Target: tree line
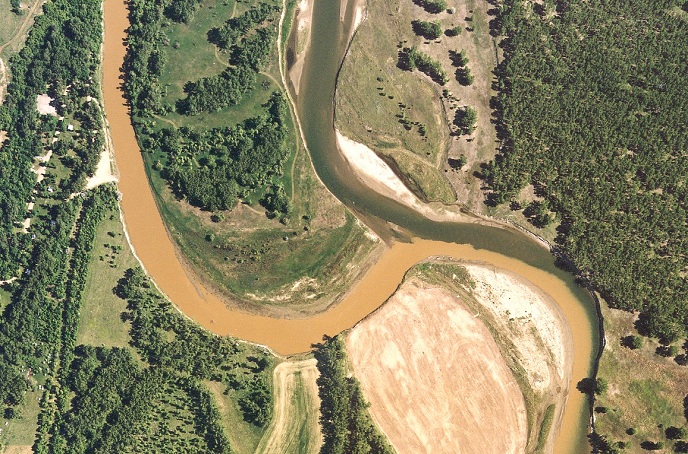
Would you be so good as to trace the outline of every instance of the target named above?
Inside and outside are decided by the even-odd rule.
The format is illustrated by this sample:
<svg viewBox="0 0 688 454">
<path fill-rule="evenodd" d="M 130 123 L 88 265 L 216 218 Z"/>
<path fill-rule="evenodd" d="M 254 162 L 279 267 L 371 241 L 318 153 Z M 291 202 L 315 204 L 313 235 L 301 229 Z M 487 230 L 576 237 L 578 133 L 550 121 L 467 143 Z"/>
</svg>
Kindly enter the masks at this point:
<svg viewBox="0 0 688 454">
<path fill-rule="evenodd" d="M 363 396 L 360 384 L 355 377 L 349 377 L 344 342 L 341 336 L 327 339 L 323 344 L 319 345 L 315 353 L 318 368 L 320 375 L 317 380 L 321 402 L 321 415 L 320 419 L 324 440 L 320 452 L 324 454 L 342 454 L 352 452 L 387 453 L 391 454 L 395 452 L 375 426 L 367 409 L 369 405 Z"/>
<path fill-rule="evenodd" d="M 614 307 L 642 312 L 640 323 L 646 333 L 670 342 L 688 334 L 688 284 L 684 276 L 688 267 L 687 186 L 684 179 L 688 171 L 688 122 L 687 117 L 688 31 L 682 18 L 666 12 L 681 7 L 681 0 L 639 0 L 593 4 L 578 0 L 534 6 L 519 0 L 506 1 L 494 22 L 505 39 L 501 42 L 505 58 L 498 68 L 499 95 L 495 100 L 502 147 L 495 159 L 482 172 L 491 189 L 488 204 L 515 202 L 517 209 L 520 189 L 531 183 L 560 221 L 557 249 L 572 259 L 581 277 L 591 282 Z"/>
</svg>

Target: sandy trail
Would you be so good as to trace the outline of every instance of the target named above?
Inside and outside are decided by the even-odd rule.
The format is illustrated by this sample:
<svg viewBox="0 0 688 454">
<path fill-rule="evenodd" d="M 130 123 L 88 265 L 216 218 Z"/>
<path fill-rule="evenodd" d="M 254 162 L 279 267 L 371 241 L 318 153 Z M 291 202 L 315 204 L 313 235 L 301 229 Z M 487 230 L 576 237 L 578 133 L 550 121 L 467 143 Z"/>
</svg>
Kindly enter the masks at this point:
<svg viewBox="0 0 688 454">
<path fill-rule="evenodd" d="M 322 444 L 322 435 L 319 423 L 319 412 L 320 402 L 316 380 L 319 374 L 316 366 L 317 361 L 313 358 L 308 360 L 298 361 L 288 361 L 281 363 L 275 368 L 273 376 L 274 384 L 274 411 L 272 420 L 256 450 L 256 454 L 280 454 L 288 452 L 297 452 L 307 454 L 317 454 Z M 307 440 L 301 439 L 303 432 L 307 433 Z"/>
<path fill-rule="evenodd" d="M 488 328 L 448 290 L 430 287 L 420 280 L 414 278 L 404 283 L 386 305 L 355 327 L 347 337 L 347 347 L 355 375 L 359 378 L 366 397 L 371 403 L 370 411 L 376 423 L 386 435 L 398 453 L 521 453 L 525 451 L 528 429 L 525 404 L 521 391 Z"/>
</svg>

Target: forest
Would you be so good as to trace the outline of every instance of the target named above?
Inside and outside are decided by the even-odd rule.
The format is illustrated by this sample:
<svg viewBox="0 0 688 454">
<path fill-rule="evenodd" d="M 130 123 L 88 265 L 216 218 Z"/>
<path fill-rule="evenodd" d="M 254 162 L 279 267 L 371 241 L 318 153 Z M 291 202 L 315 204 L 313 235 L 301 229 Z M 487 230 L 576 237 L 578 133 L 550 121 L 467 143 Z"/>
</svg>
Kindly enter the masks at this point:
<svg viewBox="0 0 688 454">
<path fill-rule="evenodd" d="M 104 144 L 98 85 L 98 57 L 102 36 L 100 2 L 55 0 L 45 4 L 27 39 L 24 49 L 11 60 L 12 77 L 5 102 L 0 107 L 0 128 L 8 133 L 0 151 L 0 246 L 2 279 L 17 278 L 2 286 L 9 299 L 0 316 L 0 398 L 4 419 L 22 419 L 28 393 L 39 398 L 38 428 L 33 450 L 40 453 L 57 452 L 187 451 L 226 452 L 231 451 L 214 399 L 201 380 L 214 380 L 225 384 L 226 391 L 237 403 L 246 421 L 262 428 L 272 417 L 272 398 L 269 378 L 273 366 L 272 357 L 262 350 L 240 345 L 232 339 L 212 335 L 184 318 L 152 288 L 142 270 L 130 270 L 115 291 L 128 300 L 128 311 L 122 316 L 131 322 L 131 349 L 76 345 L 83 294 L 98 225 L 107 216 L 116 217 L 118 192 L 112 184 L 83 192 L 86 178 L 93 173 Z M 37 95 L 47 92 L 59 116 L 39 115 L 36 108 Z M 51 149 L 54 156 L 40 164 L 47 170 L 40 184 L 31 169 L 35 156 L 42 156 Z M 280 113 L 277 101 L 264 120 Z M 31 220 L 25 231 L 16 226 L 27 217 Z M 35 203 L 33 211 L 26 212 L 29 200 Z"/>
<path fill-rule="evenodd" d="M 61 115 L 66 111 L 77 111 L 83 97 L 96 95 L 96 87 L 89 82 L 89 77 L 96 70 L 101 33 L 99 12 L 93 10 L 94 1 L 83 0 L 76 2 L 52 2 L 44 5 L 44 14 L 37 19 L 22 51 L 10 60 L 12 75 L 4 102 L 0 107 L 0 130 L 7 131 L 7 138 L 0 148 L 0 280 L 13 278 L 29 258 L 25 251 L 30 251 L 29 236 L 16 233 L 14 227 L 26 217 L 26 206 L 36 183 L 36 175 L 30 171 L 35 156 L 45 154 L 44 144 L 58 127 L 56 117 L 41 117 L 36 110 L 36 96 L 46 92 L 55 99 Z M 71 145 L 79 159 L 72 159 L 73 163 L 75 167 L 61 189 L 70 193 L 78 190 L 88 174 L 93 173 L 102 142 L 95 143 L 85 134 Z M 80 114 L 95 123 L 94 130 L 99 127 L 99 115 L 87 108 Z M 98 134 L 89 132 L 92 139 Z"/>
<path fill-rule="evenodd" d="M 180 127 L 152 128 L 147 121 L 155 114 L 175 110 L 180 114 L 191 115 L 217 111 L 238 104 L 245 95 L 255 89 L 256 76 L 263 69 L 274 50 L 277 33 L 275 20 L 279 12 L 278 6 L 260 2 L 238 16 L 230 18 L 221 26 L 208 30 L 207 37 L 228 59 L 229 66 L 218 74 L 186 82 L 184 87 L 185 97 L 177 100 L 174 106 L 162 105 L 158 80 L 167 61 L 165 50 L 168 41 L 164 36 L 164 16 L 174 2 L 164 1 L 154 5 L 147 2 L 133 1 L 131 11 L 130 47 L 125 64 L 127 77 L 125 83 L 127 94 L 132 103 L 139 138 L 144 150 L 163 154 L 167 158 L 157 162 L 153 169 L 159 171 L 177 197 L 205 210 L 213 211 L 230 210 L 252 191 L 261 190 L 263 194 L 261 202 L 269 216 L 285 219 L 290 209 L 288 197 L 279 179 L 283 174 L 284 166 L 292 151 L 288 124 L 290 115 L 286 101 L 279 92 L 273 93 L 260 114 L 230 127 L 213 129 Z"/>
<path fill-rule="evenodd" d="M 158 131 L 151 131 L 144 143 L 147 150 L 162 151 L 168 157 L 161 173 L 177 196 L 186 199 L 193 205 L 212 211 L 232 209 L 240 199 L 250 191 L 270 183 L 270 178 L 282 176 L 284 165 L 289 156 L 287 120 L 289 114 L 286 102 L 280 92 L 274 92 L 266 106 L 267 111 L 259 117 L 249 119 L 230 128 L 205 130 L 198 130 L 165 128 Z M 267 210 L 276 215 L 285 215 L 289 212 L 288 200 L 283 190 L 277 198 L 270 189 L 262 201 Z M 273 189 L 279 186 L 269 185 Z"/>
<path fill-rule="evenodd" d="M 670 343 L 688 334 L 688 255 L 687 192 L 688 158 L 688 97 L 688 34 L 682 0 L 636 0 L 625 2 L 547 1 L 541 6 L 518 0 L 506 1 L 493 24 L 505 38 L 501 43 L 505 58 L 497 68 L 499 95 L 494 101 L 502 146 L 496 158 L 482 170 L 490 191 L 488 205 L 508 203 L 520 210 L 520 190 L 531 184 L 555 215 L 534 217 L 548 223 L 559 221 L 556 250 L 571 260 L 579 275 L 598 289 L 613 307 L 640 312 L 640 331 Z"/>
<path fill-rule="evenodd" d="M 321 424 L 324 440 L 321 450 L 321 454 L 341 454 L 355 452 L 365 452 L 379 454 L 391 454 L 395 452 L 375 426 L 367 409 L 369 405 L 365 400 L 358 380 L 354 376 L 349 376 L 344 341 L 340 335 L 333 338 L 326 338 L 324 343 L 319 346 L 315 353 L 318 362 L 317 366 L 321 376 L 317 380 L 321 402 Z"/>
</svg>

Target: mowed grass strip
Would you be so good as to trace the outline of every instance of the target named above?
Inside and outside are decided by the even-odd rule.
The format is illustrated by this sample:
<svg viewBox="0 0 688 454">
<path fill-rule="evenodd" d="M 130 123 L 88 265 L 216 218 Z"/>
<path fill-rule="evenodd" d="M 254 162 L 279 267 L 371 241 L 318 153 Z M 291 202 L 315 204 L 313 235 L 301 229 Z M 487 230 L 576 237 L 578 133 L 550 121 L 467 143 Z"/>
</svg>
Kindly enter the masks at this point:
<svg viewBox="0 0 688 454">
<path fill-rule="evenodd" d="M 81 315 L 77 332 L 77 343 L 95 346 L 118 347 L 128 348 L 130 323 L 123 321 L 121 316 L 127 309 L 126 301 L 118 297 L 113 291 L 119 280 L 123 277 L 125 270 L 138 266 L 138 262 L 132 253 L 124 233 L 118 212 L 113 211 L 107 215 L 98 227 L 82 301 Z"/>
</svg>

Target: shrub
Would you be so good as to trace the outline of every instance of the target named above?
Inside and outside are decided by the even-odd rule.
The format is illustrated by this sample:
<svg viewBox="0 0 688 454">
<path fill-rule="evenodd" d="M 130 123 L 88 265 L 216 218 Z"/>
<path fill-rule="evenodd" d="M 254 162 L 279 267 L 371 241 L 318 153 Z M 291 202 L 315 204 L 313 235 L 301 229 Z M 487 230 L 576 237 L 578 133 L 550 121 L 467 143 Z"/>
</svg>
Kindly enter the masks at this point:
<svg viewBox="0 0 688 454">
<path fill-rule="evenodd" d="M 436 39 L 440 37 L 442 33 L 442 29 L 440 23 L 437 21 L 428 21 L 414 20 L 411 25 L 415 34 L 423 37 L 427 39 Z"/>
</svg>

